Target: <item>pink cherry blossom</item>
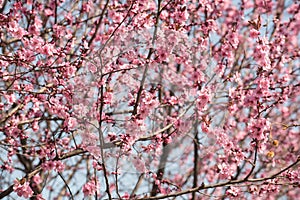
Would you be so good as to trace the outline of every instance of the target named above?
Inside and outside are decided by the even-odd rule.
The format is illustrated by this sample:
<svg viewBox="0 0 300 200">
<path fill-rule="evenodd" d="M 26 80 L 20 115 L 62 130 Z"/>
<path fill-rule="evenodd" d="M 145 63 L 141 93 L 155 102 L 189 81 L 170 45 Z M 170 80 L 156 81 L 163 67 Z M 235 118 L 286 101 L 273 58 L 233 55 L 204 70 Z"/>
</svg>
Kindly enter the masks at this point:
<svg viewBox="0 0 300 200">
<path fill-rule="evenodd" d="M 98 192 L 100 186 L 98 182 L 95 182 L 95 180 L 91 180 L 89 181 L 85 184 L 84 185 L 82 189 L 83 192 L 85 196 L 88 196 L 93 195 L 97 192 Z"/>
<path fill-rule="evenodd" d="M 236 197 L 239 195 L 240 191 L 241 190 L 237 187 L 233 187 L 231 186 L 226 192 L 226 194 L 231 196 Z"/>
<path fill-rule="evenodd" d="M 300 6 L 297 2 L 262 0 L 243 1 L 216 0 L 134 1 L 130 0 L 42 1 L 0 1 L 0 161 L 0 198 L 73 199 L 93 198 L 102 199 L 169 199 L 206 199 L 212 197 L 234 199 L 299 199 L 299 163 L 300 139 L 299 135 L 300 75 L 299 65 L 300 61 L 299 39 L 300 27 Z"/>
<path fill-rule="evenodd" d="M 25 181 L 24 183 L 21 183 L 21 181 L 17 180 L 14 181 L 14 186 L 13 188 L 15 192 L 16 192 L 18 196 L 26 198 L 28 198 L 32 197 L 33 193 L 33 192 L 30 186 L 29 187 L 29 182 Z"/>
</svg>

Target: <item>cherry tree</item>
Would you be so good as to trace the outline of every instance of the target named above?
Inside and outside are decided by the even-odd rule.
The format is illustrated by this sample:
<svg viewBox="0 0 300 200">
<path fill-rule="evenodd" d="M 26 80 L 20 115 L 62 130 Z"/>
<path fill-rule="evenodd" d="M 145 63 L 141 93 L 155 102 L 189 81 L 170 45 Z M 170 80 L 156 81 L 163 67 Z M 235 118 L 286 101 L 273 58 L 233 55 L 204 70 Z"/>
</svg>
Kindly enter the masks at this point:
<svg viewBox="0 0 300 200">
<path fill-rule="evenodd" d="M 0 198 L 60 199 L 162 199 L 166 198 L 191 199 L 274 199 L 283 198 L 294 199 L 299 198 L 300 166 L 300 61 L 300 5 L 298 1 L 284 0 L 248 0 L 85 0 L 79 1 L 65 0 L 0 0 L 0 169 Z"/>
</svg>

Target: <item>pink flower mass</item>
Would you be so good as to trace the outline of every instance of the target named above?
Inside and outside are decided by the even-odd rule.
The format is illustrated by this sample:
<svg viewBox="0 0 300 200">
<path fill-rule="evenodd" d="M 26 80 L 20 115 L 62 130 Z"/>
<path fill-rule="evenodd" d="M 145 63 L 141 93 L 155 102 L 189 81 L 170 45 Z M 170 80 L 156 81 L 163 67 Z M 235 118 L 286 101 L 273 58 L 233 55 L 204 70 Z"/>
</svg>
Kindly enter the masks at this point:
<svg viewBox="0 0 300 200">
<path fill-rule="evenodd" d="M 88 196 L 96 194 L 99 191 L 97 191 L 99 188 L 99 183 L 97 182 L 94 181 L 96 180 L 91 180 L 84 185 L 82 190 L 84 194 L 84 196 Z"/>
<path fill-rule="evenodd" d="M 300 5 L 299 1 L 279 0 L 121 0 L 86 0 L 82 1 L 60 0 L 39 1 L 27 0 L 0 0 L 0 199 L 144 199 L 300 199 L 300 66 Z"/>
<path fill-rule="evenodd" d="M 16 192 L 18 196 L 26 198 L 32 197 L 33 193 L 33 192 L 30 186 L 29 187 L 29 182 L 20 183 L 18 180 L 16 180 L 15 179 L 13 188 L 14 192 Z"/>
</svg>

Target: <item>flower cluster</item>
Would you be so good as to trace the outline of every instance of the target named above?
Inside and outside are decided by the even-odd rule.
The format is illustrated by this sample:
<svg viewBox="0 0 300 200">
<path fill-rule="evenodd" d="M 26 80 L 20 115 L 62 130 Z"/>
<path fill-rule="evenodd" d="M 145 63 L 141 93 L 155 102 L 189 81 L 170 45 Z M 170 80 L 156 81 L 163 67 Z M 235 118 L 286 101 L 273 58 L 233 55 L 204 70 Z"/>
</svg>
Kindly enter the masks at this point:
<svg viewBox="0 0 300 200">
<path fill-rule="evenodd" d="M 33 192 L 29 184 L 30 183 L 26 181 L 22 179 L 23 180 L 16 180 L 14 181 L 14 185 L 13 189 L 17 194 L 17 195 L 21 197 L 28 198 L 32 197 L 33 193 Z"/>
<path fill-rule="evenodd" d="M 82 189 L 82 190 L 85 196 L 87 196 L 94 195 L 94 194 L 99 192 L 100 186 L 98 182 L 97 180 L 96 182 L 96 180 L 92 178 L 91 180 L 84 184 L 84 185 Z"/>
</svg>

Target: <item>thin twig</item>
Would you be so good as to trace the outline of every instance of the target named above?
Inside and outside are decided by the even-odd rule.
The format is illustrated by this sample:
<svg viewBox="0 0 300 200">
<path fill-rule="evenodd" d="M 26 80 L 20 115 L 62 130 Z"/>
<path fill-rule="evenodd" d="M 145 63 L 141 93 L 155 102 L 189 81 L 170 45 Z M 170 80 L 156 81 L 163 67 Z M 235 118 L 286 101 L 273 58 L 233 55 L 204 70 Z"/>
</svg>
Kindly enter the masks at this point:
<svg viewBox="0 0 300 200">
<path fill-rule="evenodd" d="M 58 174 L 65 184 L 70 194 L 72 200 L 74 200 L 74 197 L 70 188 L 67 182 L 64 178 L 60 172 L 58 172 Z"/>
</svg>

